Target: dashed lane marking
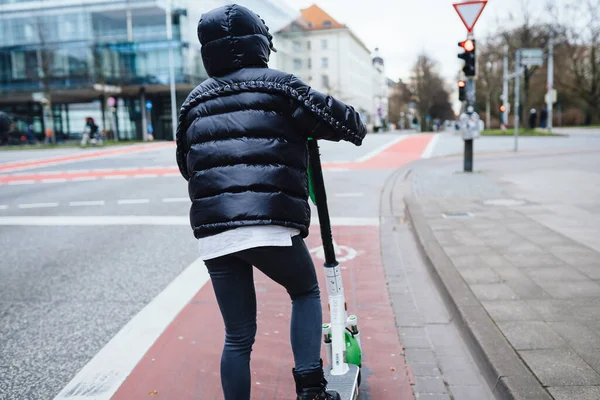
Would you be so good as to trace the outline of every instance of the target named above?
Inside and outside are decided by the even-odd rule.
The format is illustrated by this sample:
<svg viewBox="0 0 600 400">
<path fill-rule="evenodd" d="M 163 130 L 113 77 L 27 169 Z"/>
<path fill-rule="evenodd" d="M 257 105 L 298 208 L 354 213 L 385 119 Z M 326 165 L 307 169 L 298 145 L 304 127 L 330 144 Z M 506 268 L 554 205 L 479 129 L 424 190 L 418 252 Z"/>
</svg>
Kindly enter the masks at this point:
<svg viewBox="0 0 600 400">
<path fill-rule="evenodd" d="M 75 207 L 90 206 L 104 206 L 106 201 L 102 200 L 98 200 L 96 201 L 75 201 L 69 202 L 69 206 Z"/>
<path fill-rule="evenodd" d="M 150 200 L 148 199 L 122 199 L 118 200 L 117 204 L 122 205 L 128 205 L 141 204 L 145 204 L 150 203 Z"/>
<path fill-rule="evenodd" d="M 19 204 L 18 207 L 22 209 L 43 208 L 49 208 L 58 207 L 59 203 L 57 202 L 49 202 L 47 203 L 35 203 L 23 204 Z"/>
<path fill-rule="evenodd" d="M 188 203 L 192 201 L 189 198 L 185 197 L 182 198 L 164 198 L 161 200 L 165 203 L 174 203 L 183 202 Z"/>
</svg>

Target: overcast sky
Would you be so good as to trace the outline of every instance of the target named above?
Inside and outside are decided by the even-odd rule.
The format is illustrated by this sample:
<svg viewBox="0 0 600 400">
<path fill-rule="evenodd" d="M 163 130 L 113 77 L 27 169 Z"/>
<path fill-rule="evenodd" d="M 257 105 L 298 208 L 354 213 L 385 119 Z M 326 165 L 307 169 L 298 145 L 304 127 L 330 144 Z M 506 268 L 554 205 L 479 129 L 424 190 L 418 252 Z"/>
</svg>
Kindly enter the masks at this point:
<svg viewBox="0 0 600 400">
<path fill-rule="evenodd" d="M 339 22 L 347 24 L 365 43 L 371 50 L 378 46 L 386 64 L 387 76 L 395 80 L 400 78 L 408 80 L 411 66 L 420 52 L 425 51 L 440 63 L 441 71 L 446 79 L 453 80 L 460 69 L 463 61 L 457 58 L 460 49 L 456 43 L 466 38 L 466 29 L 451 4 L 459 0 L 284 0 L 294 8 L 304 8 L 316 3 Z M 547 0 L 489 0 L 475 28 L 475 37 L 482 37 L 493 32 L 498 24 L 509 24 L 509 11 L 513 13 L 518 19 L 523 1 L 527 2 L 532 14 L 538 18 L 544 18 L 544 6 Z"/>
</svg>

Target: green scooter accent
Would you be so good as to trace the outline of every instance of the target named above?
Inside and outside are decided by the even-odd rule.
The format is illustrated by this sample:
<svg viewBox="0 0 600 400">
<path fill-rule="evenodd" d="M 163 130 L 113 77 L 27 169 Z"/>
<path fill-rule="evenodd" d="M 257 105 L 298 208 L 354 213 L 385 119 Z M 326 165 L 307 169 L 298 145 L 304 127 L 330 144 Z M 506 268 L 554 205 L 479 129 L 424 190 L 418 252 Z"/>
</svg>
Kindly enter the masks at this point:
<svg viewBox="0 0 600 400">
<path fill-rule="evenodd" d="M 311 169 L 309 164 L 308 170 L 307 168 L 308 178 L 309 194 L 310 198 L 314 205 L 316 205 L 316 200 L 313 185 L 312 174 Z M 313 140 L 312 138 L 308 138 L 308 140 Z"/>
<path fill-rule="evenodd" d="M 347 328 L 344 332 L 345 333 L 346 355 L 346 363 L 356 365 L 361 368 L 362 359 L 361 350 L 357 340 L 354 336 Z"/>
</svg>

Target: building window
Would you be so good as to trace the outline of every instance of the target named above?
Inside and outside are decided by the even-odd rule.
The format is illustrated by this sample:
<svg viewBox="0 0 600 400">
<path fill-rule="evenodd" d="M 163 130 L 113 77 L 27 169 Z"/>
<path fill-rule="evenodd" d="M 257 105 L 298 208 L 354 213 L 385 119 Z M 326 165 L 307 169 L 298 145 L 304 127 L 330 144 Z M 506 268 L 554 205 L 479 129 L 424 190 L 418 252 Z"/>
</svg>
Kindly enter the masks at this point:
<svg viewBox="0 0 600 400">
<path fill-rule="evenodd" d="M 300 70 L 302 67 L 302 63 L 301 59 L 297 58 L 295 59 L 294 60 L 294 69 L 296 70 Z"/>
<path fill-rule="evenodd" d="M 313 59 L 309 58 L 307 60 L 307 68 L 310 69 L 312 68 L 312 60 Z"/>
<path fill-rule="evenodd" d="M 307 42 L 307 49 L 310 50 L 311 50 L 311 42 L 309 39 Z"/>
<path fill-rule="evenodd" d="M 328 43 L 327 44 L 327 39 L 322 39 L 321 42 L 321 48 L 323 49 L 327 49 Z"/>
<path fill-rule="evenodd" d="M 302 46 L 300 42 L 298 41 L 294 41 L 293 44 L 293 48 L 295 52 L 300 52 L 302 50 Z"/>
<path fill-rule="evenodd" d="M 327 21 L 324 21 L 322 25 L 323 25 L 323 27 L 327 28 L 332 26 L 332 22 L 329 20 L 325 20 Z"/>
<path fill-rule="evenodd" d="M 322 87 L 326 89 L 329 89 L 329 79 L 328 75 L 322 75 L 321 79 L 322 81 Z"/>
<path fill-rule="evenodd" d="M 322 57 L 321 62 L 321 67 L 324 68 L 328 68 L 328 58 L 326 57 Z"/>
</svg>

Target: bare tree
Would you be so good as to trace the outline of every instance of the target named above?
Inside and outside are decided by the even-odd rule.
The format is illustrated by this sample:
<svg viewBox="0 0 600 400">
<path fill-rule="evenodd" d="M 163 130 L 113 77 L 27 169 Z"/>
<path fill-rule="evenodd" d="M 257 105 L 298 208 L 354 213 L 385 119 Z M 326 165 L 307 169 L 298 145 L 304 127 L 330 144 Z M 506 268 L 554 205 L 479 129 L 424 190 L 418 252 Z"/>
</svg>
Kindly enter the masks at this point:
<svg viewBox="0 0 600 400">
<path fill-rule="evenodd" d="M 556 31 L 561 34 L 564 39 L 562 44 L 566 54 L 565 60 L 566 74 L 558 73 L 558 80 L 564 88 L 568 90 L 572 96 L 579 98 L 585 108 L 585 124 L 600 122 L 600 21 L 598 17 L 600 13 L 600 0 L 587 0 L 571 6 L 563 11 L 563 15 L 569 15 L 568 19 L 559 23 Z M 570 21 L 581 21 L 580 26 L 573 25 Z M 558 21 L 558 12 L 556 7 L 552 8 L 556 13 L 556 20 Z"/>
<path fill-rule="evenodd" d="M 410 102 L 411 98 L 411 92 L 407 84 L 405 84 L 400 78 L 398 82 L 394 82 L 394 84 L 389 93 L 388 100 L 388 117 L 389 121 L 394 122 L 400 121 L 402 112 L 408 113 L 408 106 Z"/>
<path fill-rule="evenodd" d="M 437 68 L 437 63 L 426 54 L 422 53 L 418 58 L 412 70 L 410 89 L 413 96 L 412 100 L 416 103 L 417 111 L 421 119 L 427 116 L 444 120 L 453 118 L 454 114 L 449 99 L 449 92 L 445 87 L 444 81 L 441 76 Z"/>
</svg>

